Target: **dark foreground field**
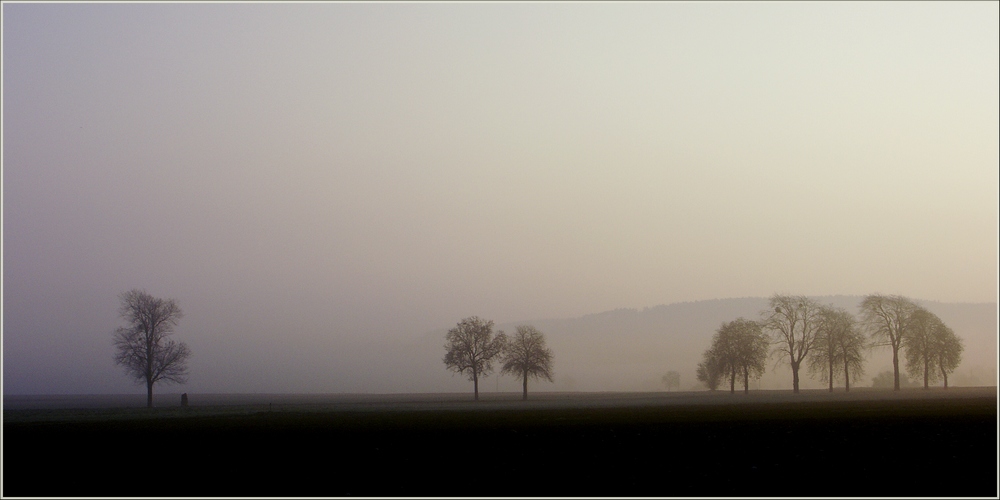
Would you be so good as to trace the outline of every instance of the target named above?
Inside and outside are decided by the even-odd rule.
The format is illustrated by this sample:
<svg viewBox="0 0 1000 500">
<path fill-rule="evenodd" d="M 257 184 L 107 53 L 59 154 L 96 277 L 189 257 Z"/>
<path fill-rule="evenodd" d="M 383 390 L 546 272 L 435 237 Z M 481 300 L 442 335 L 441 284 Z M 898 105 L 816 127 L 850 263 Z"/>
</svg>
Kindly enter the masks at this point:
<svg viewBox="0 0 1000 500">
<path fill-rule="evenodd" d="M 3 430 L 3 496 L 751 496 L 792 496 L 997 497 L 997 409 L 996 388 L 897 394 L 704 395 L 539 395 L 526 404 L 511 397 L 476 403 L 453 398 L 372 398 L 321 403 L 114 410 L 5 410 Z"/>
</svg>

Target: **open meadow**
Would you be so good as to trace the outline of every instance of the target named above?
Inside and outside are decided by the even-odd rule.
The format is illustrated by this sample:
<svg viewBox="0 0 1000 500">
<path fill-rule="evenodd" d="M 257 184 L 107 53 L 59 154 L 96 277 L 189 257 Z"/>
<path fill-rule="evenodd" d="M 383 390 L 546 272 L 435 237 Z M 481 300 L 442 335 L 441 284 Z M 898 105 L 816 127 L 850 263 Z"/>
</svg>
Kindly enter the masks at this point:
<svg viewBox="0 0 1000 500">
<path fill-rule="evenodd" d="M 991 387 L 890 391 L 861 388 L 849 392 L 791 391 L 632 393 L 538 393 L 521 402 L 520 394 L 486 393 L 478 403 L 468 394 L 330 395 L 191 395 L 191 406 L 138 407 L 88 407 L 84 397 L 71 404 L 53 397 L 7 397 L 4 401 L 3 446 L 3 496 L 827 496 L 997 496 L 997 390 Z"/>
</svg>

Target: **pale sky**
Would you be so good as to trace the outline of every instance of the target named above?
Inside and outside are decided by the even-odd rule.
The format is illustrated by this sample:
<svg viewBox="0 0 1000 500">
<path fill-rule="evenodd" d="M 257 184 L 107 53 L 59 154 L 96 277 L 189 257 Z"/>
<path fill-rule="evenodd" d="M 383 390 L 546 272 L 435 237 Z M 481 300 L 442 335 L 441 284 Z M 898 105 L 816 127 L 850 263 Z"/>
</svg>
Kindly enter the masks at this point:
<svg viewBox="0 0 1000 500">
<path fill-rule="evenodd" d="M 127 392 L 136 389 L 110 359 L 120 291 L 136 288 L 177 301 L 186 314 L 175 335 L 193 348 L 191 392 L 339 391 L 378 370 L 370 346 L 419 336 L 474 314 L 500 322 L 577 316 L 601 311 L 716 298 L 887 293 L 943 302 L 997 302 L 999 145 L 998 2 L 737 2 L 569 3 L 43 4 L 3 3 L 3 391 L 29 393 Z"/>
</svg>

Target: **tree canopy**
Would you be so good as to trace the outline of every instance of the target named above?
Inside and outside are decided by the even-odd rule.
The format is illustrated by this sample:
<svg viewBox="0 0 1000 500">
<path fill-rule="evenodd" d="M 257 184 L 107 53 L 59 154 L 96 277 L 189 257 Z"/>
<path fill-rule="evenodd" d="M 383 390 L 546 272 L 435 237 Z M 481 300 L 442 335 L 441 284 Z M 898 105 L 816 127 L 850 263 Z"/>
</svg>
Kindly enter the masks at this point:
<svg viewBox="0 0 1000 500">
<path fill-rule="evenodd" d="M 121 303 L 119 314 L 129 325 L 125 327 L 120 327 L 114 331 L 115 362 L 124 368 L 126 372 L 138 382 L 145 382 L 147 387 L 147 407 L 153 407 L 153 386 L 158 382 L 185 383 L 187 374 L 187 360 L 191 353 L 186 344 L 167 338 L 174 333 L 174 329 L 184 314 L 174 300 L 157 298 L 150 295 L 143 290 L 133 289 L 119 295 Z"/>
<path fill-rule="evenodd" d="M 505 343 L 505 337 L 501 331 L 499 335 L 493 336 L 493 321 L 480 319 L 477 315 L 461 320 L 456 326 L 447 332 L 445 348 L 446 354 L 443 360 L 449 370 L 462 374 L 466 374 L 474 384 L 474 394 L 475 400 L 479 400 L 478 385 L 479 377 L 489 374 L 493 368 L 493 362 L 502 351 Z"/>
<path fill-rule="evenodd" d="M 522 398 L 526 400 L 528 396 L 527 384 L 529 378 L 542 378 L 552 381 L 552 352 L 546 345 L 543 334 L 534 327 L 529 325 L 523 325 L 516 328 L 516 332 L 505 340 L 502 357 L 502 364 L 501 373 L 516 375 L 522 379 L 523 394 Z"/>
<path fill-rule="evenodd" d="M 803 296 L 793 296 L 776 294 L 769 299 L 769 309 L 762 312 L 762 327 L 773 333 L 775 340 L 775 352 L 788 360 L 792 370 L 793 378 L 793 393 L 799 393 L 799 371 L 802 361 L 807 357 L 815 342 L 818 329 L 820 325 L 820 306 L 813 300 Z"/>
<path fill-rule="evenodd" d="M 899 353 L 907 337 L 913 329 L 914 315 L 919 308 L 911 299 L 897 295 L 883 295 L 878 293 L 865 296 L 860 305 L 860 323 L 868 332 L 875 346 L 883 346 L 891 348 L 893 366 L 894 390 L 900 390 L 899 369 Z"/>
</svg>

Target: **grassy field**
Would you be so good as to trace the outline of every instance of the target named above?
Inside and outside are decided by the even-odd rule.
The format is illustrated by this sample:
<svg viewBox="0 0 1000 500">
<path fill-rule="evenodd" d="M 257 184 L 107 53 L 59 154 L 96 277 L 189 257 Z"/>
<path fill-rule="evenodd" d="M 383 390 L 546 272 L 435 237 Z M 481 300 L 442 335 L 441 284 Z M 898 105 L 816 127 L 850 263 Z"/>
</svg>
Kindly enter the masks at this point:
<svg viewBox="0 0 1000 500">
<path fill-rule="evenodd" d="M 477 403 L 461 395 L 364 396 L 180 408 L 58 409 L 5 410 L 3 430 L 3 496 L 731 496 L 898 496 L 997 497 L 997 388 L 935 391 L 824 393 L 712 394 L 708 393 L 638 394 L 540 394 L 523 403 L 513 395 L 494 395 Z"/>
</svg>

